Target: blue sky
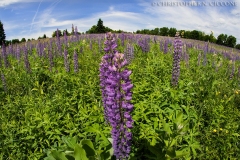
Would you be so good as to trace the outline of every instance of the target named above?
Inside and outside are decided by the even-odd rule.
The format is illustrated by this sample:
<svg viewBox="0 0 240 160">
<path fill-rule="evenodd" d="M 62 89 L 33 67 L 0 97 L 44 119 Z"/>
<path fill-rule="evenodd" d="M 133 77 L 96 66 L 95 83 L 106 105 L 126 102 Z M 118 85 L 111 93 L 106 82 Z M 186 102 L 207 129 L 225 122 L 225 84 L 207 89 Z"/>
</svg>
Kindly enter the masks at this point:
<svg viewBox="0 0 240 160">
<path fill-rule="evenodd" d="M 78 27 L 79 32 L 84 32 L 97 23 L 98 19 L 101 18 L 107 27 L 118 30 L 119 29 L 132 32 L 141 29 L 153 29 L 157 27 L 174 27 L 178 29 L 193 30 L 198 30 L 203 31 L 208 34 L 212 31 L 216 37 L 222 33 L 235 36 L 237 38 L 237 42 L 240 43 L 240 0 L 231 1 L 220 1 L 222 2 L 234 2 L 236 5 L 227 6 L 224 4 L 219 6 L 212 4 L 219 1 L 211 1 L 212 5 L 209 4 L 209 1 L 201 0 L 196 2 L 207 4 L 204 6 L 166 6 L 156 5 L 168 1 L 160 0 L 131 0 L 105 0 L 101 1 L 93 0 L 0 0 L 0 19 L 4 25 L 6 35 L 6 39 L 10 40 L 16 38 L 20 39 L 23 38 L 37 38 L 45 34 L 49 37 L 51 36 L 53 31 L 57 29 L 68 29 L 70 32 L 72 24 Z M 167 2 L 186 2 L 186 0 L 170 0 Z M 187 2 L 193 3 L 192 1 L 188 0 Z"/>
</svg>

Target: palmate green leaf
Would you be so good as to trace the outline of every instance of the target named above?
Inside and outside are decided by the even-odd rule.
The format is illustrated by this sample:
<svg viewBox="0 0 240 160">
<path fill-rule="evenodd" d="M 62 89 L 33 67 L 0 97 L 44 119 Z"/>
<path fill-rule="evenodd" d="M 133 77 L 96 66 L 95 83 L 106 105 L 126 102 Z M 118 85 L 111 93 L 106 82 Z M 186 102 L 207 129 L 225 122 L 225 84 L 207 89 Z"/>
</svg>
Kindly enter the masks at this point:
<svg viewBox="0 0 240 160">
<path fill-rule="evenodd" d="M 174 149 L 171 147 L 167 149 L 169 150 L 166 151 L 166 154 L 170 156 L 171 158 L 175 158 L 176 157 L 176 153 L 175 149 Z"/>
<path fill-rule="evenodd" d="M 76 146 L 75 144 L 74 153 L 75 160 L 88 160 L 87 155 L 85 151 L 81 146 L 77 144 Z"/>
<path fill-rule="evenodd" d="M 173 121 L 177 124 L 181 123 L 183 119 L 183 115 L 182 111 L 178 111 L 177 116 L 176 114 L 176 119 Z M 177 112 L 177 111 L 176 110 L 176 112 Z"/>
<path fill-rule="evenodd" d="M 64 156 L 66 155 L 62 152 L 55 150 L 54 149 L 51 153 L 51 154 L 55 159 L 56 160 L 69 160 Z"/>
<path fill-rule="evenodd" d="M 69 148 L 74 149 L 77 143 L 77 138 L 75 137 L 62 137 L 63 142 L 64 142 Z"/>
<path fill-rule="evenodd" d="M 87 140 L 82 140 L 80 143 L 82 147 L 86 152 L 87 153 L 87 157 L 95 156 L 96 155 L 94 147 L 92 142 L 90 141 L 92 140 L 85 139 Z"/>
<path fill-rule="evenodd" d="M 176 151 L 176 155 L 175 158 L 181 158 L 185 156 L 190 155 L 190 154 L 189 150 L 182 150 L 180 151 Z"/>
<path fill-rule="evenodd" d="M 169 123 L 166 123 L 165 120 L 162 120 L 163 124 L 162 122 L 163 126 L 163 128 L 166 133 L 168 134 L 172 134 L 172 133 Z"/>
</svg>

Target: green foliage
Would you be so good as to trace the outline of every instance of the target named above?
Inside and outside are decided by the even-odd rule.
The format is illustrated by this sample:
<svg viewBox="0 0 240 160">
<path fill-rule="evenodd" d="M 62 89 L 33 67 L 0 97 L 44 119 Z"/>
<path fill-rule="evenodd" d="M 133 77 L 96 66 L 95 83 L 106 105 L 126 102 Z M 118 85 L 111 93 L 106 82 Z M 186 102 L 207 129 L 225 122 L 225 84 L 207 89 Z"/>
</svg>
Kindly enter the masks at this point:
<svg viewBox="0 0 240 160">
<path fill-rule="evenodd" d="M 75 137 L 63 137 L 62 140 L 65 144 L 64 146 L 58 147 L 58 151 L 57 149 L 52 149 L 48 151 L 47 156 L 44 160 L 75 160 L 96 160 L 94 159 L 104 160 L 111 159 L 112 156 L 113 158 L 113 152 L 112 145 L 110 141 L 106 141 L 105 144 L 107 146 L 103 146 L 100 150 L 100 148 L 96 150 L 91 140 L 87 139 L 83 139 L 79 142 L 81 143 L 77 143 L 77 138 Z"/>
<path fill-rule="evenodd" d="M 161 28 L 160 29 L 160 35 L 163 36 L 167 36 L 168 35 L 168 31 L 169 31 L 168 27 L 163 27 Z"/>
<path fill-rule="evenodd" d="M 168 32 L 168 35 L 171 37 L 175 37 L 177 30 L 176 28 L 170 28 Z"/>
<path fill-rule="evenodd" d="M 240 44 L 237 44 L 235 47 L 235 48 L 240 50 Z"/>
<path fill-rule="evenodd" d="M 5 32 L 3 26 L 3 24 L 0 20 L 0 46 L 2 46 L 2 42 L 5 42 L 6 37 Z"/>
<path fill-rule="evenodd" d="M 227 37 L 229 37 L 225 34 L 220 34 L 217 38 L 217 39 L 216 43 L 220 45 L 225 45 L 227 40 Z"/>
<path fill-rule="evenodd" d="M 105 31 L 106 33 L 105 28 L 103 24 L 103 21 L 100 19 L 99 18 L 96 29 L 96 33 L 105 33 Z"/>
<path fill-rule="evenodd" d="M 58 33 L 59 37 L 63 36 L 63 34 L 61 30 L 58 30 Z M 52 37 L 56 37 L 57 35 L 57 30 L 53 32 Z"/>
<path fill-rule="evenodd" d="M 12 39 L 12 44 L 15 44 L 20 43 L 19 39 Z"/>
<path fill-rule="evenodd" d="M 129 160 L 146 159 L 146 160 L 189 159 L 240 159 L 240 129 L 239 125 L 240 121 L 240 96 L 239 79 L 236 75 L 229 81 L 229 61 L 220 54 L 215 55 L 207 54 L 207 66 L 197 66 L 198 51 L 188 48 L 189 60 L 189 66 L 185 61 L 181 61 L 181 72 L 179 84 L 176 88 L 171 88 L 172 54 L 163 54 L 159 49 L 159 45 L 150 41 L 150 52 L 142 54 L 137 45 L 133 44 L 135 48 L 134 58 L 128 67 L 132 72 L 131 79 L 134 85 L 132 102 L 135 106 L 132 115 L 134 120 L 132 148 Z M 98 40 L 92 40 L 92 50 L 89 49 L 90 40 L 86 38 L 68 46 L 70 65 L 70 73 L 65 72 L 63 56 L 54 57 L 54 66 L 50 72 L 49 67 L 49 60 L 45 58 L 39 58 L 35 47 L 29 57 L 32 73 L 28 74 L 24 68 L 23 56 L 20 62 L 10 55 L 9 60 L 12 66 L 8 68 L 1 68 L 0 72 L 4 73 L 8 89 L 5 93 L 0 79 L 0 105 L 1 109 L 0 120 L 0 159 L 17 159 L 21 160 L 48 159 L 91 159 L 115 159 L 112 155 L 111 128 L 105 123 L 99 83 L 99 65 L 102 55 L 99 51 Z M 74 49 L 79 50 L 80 46 L 83 47 L 84 53 L 78 54 L 79 68 L 79 73 L 74 73 L 72 60 Z M 221 62 L 222 66 L 216 71 L 216 67 Z M 233 65 L 240 66 L 239 60 Z M 119 51 L 124 51 L 124 47 L 120 47 Z M 204 60 L 200 59 L 201 65 Z"/>
<path fill-rule="evenodd" d="M 93 25 L 88 31 L 86 31 L 87 34 L 100 33 L 112 32 L 113 30 L 109 28 L 104 26 L 103 23 L 103 22 L 100 18 L 97 23 L 97 25 Z M 116 30 L 115 32 L 117 32 Z"/>
<path fill-rule="evenodd" d="M 230 35 L 229 37 L 228 35 L 226 42 L 226 46 L 233 48 L 235 47 L 236 43 L 236 38 L 234 36 Z"/>
<path fill-rule="evenodd" d="M 26 42 L 26 39 L 24 38 L 22 38 L 20 42 Z"/>
</svg>

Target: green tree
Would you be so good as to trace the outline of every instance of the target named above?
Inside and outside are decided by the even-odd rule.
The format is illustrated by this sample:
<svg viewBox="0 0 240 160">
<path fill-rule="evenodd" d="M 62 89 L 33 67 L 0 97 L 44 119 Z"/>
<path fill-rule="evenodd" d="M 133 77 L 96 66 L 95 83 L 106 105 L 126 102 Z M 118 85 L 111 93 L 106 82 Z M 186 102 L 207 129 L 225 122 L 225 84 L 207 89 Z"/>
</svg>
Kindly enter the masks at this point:
<svg viewBox="0 0 240 160">
<path fill-rule="evenodd" d="M 105 28 L 103 24 L 103 21 L 100 19 L 99 19 L 97 24 L 97 28 L 96 29 L 97 33 L 105 33 Z"/>
<path fill-rule="evenodd" d="M 235 47 L 235 48 L 240 50 L 240 44 L 237 44 Z"/>
<path fill-rule="evenodd" d="M 169 31 L 168 27 L 163 27 L 161 28 L 160 29 L 160 35 L 163 36 L 167 36 L 168 34 L 168 29 Z"/>
<path fill-rule="evenodd" d="M 168 32 L 168 35 L 171 37 L 175 37 L 177 30 L 176 28 L 170 28 Z"/>
<path fill-rule="evenodd" d="M 22 37 L 21 42 L 26 42 L 26 40 L 27 39 L 23 38 Z"/>
<path fill-rule="evenodd" d="M 12 39 L 12 44 L 20 43 L 19 39 Z"/>
<path fill-rule="evenodd" d="M 236 44 L 236 38 L 234 36 L 230 35 L 229 37 L 228 35 L 226 42 L 226 46 L 234 48 Z"/>
<path fill-rule="evenodd" d="M 199 31 L 195 30 L 193 30 L 192 32 L 191 30 L 190 37 L 192 39 L 199 40 L 200 36 L 200 35 Z"/>
<path fill-rule="evenodd" d="M 3 24 L 0 20 L 0 46 L 2 46 L 2 43 L 5 42 L 6 37 L 5 32 L 3 26 Z"/>
<path fill-rule="evenodd" d="M 217 38 L 216 43 L 220 45 L 225 45 L 227 40 L 227 37 L 229 37 L 225 34 L 220 34 Z"/>
<path fill-rule="evenodd" d="M 47 38 L 45 33 L 43 36 L 44 39 Z"/>
<path fill-rule="evenodd" d="M 98 26 L 94 25 L 91 27 L 92 28 L 85 32 L 88 34 L 97 33 L 97 27 Z"/>
<path fill-rule="evenodd" d="M 56 37 L 57 33 L 57 30 L 53 32 L 52 37 Z M 62 35 L 62 31 L 60 30 L 58 30 L 58 34 L 60 38 Z"/>
</svg>

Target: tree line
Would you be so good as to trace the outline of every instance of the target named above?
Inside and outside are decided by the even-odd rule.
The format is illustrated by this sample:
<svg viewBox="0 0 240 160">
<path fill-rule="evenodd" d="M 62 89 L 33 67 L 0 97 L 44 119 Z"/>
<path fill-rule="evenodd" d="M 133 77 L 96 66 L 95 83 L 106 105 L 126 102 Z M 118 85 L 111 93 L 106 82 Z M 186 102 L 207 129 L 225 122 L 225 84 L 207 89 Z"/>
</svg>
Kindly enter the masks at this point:
<svg viewBox="0 0 240 160">
<path fill-rule="evenodd" d="M 189 31 L 187 30 L 178 30 L 175 28 L 161 27 L 163 28 L 157 28 L 150 30 L 151 29 L 146 29 L 138 30 L 132 33 L 153 35 L 166 36 L 174 37 L 177 31 L 179 32 L 182 38 L 198 40 L 204 41 L 208 41 L 212 43 L 217 43 L 215 44 L 223 45 L 229 47 L 240 49 L 240 44 L 236 44 L 236 39 L 233 35 L 228 36 L 227 34 L 220 34 L 216 39 L 214 36 L 212 31 L 211 34 L 205 34 L 204 32 L 196 30 Z M 95 26 L 94 24 L 90 29 L 86 31 L 86 34 L 94 34 L 110 32 L 115 33 L 121 33 L 125 31 L 121 30 L 114 30 L 110 28 L 103 25 L 103 22 L 100 18 Z M 0 45 L 1 47 L 3 41 L 6 45 L 19 43 L 23 42 L 27 42 L 25 38 L 22 38 L 21 41 L 19 39 L 5 40 L 6 38 L 2 22 L 0 20 Z M 76 30 L 78 29 L 74 29 L 74 27 L 72 24 L 72 31 L 70 32 L 66 29 L 62 31 L 61 30 L 57 30 L 52 33 L 52 37 L 56 37 L 57 33 L 60 37 L 65 35 L 66 34 L 68 36 L 78 34 L 84 34 L 84 32 L 81 33 Z M 38 39 L 44 39 L 48 37 L 44 34 L 42 37 L 38 37 Z M 36 40 L 32 38 L 31 40 Z M 27 40 L 30 41 L 30 39 Z"/>
<path fill-rule="evenodd" d="M 167 36 L 174 37 L 176 32 L 178 31 L 181 35 L 182 38 L 198 40 L 204 41 L 208 41 L 212 43 L 217 43 L 215 44 L 223 45 L 229 47 L 240 49 L 240 44 L 237 44 L 236 46 L 236 39 L 235 37 L 231 35 L 229 36 L 226 34 L 220 34 L 216 39 L 214 36 L 212 31 L 211 30 L 211 34 L 205 34 L 204 32 L 196 30 L 189 31 L 187 30 L 178 30 L 175 28 L 161 27 L 163 28 L 157 28 L 150 30 L 149 29 L 137 30 L 136 33 L 141 34 L 157 35 L 162 36 Z"/>
</svg>

